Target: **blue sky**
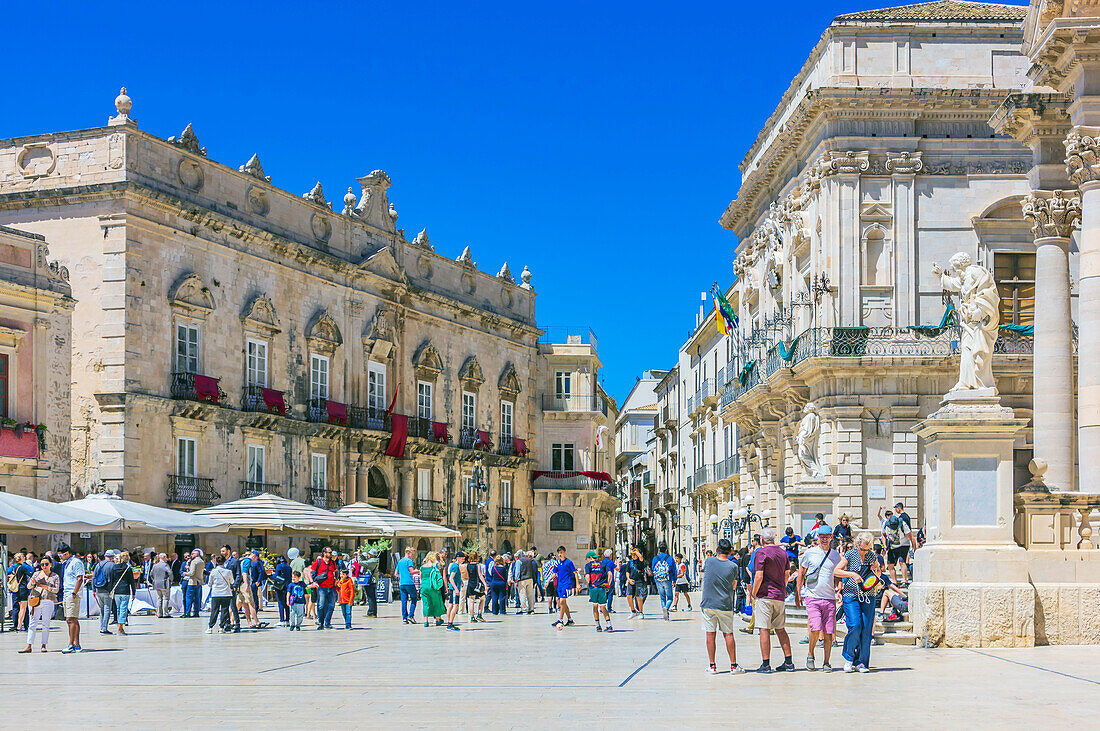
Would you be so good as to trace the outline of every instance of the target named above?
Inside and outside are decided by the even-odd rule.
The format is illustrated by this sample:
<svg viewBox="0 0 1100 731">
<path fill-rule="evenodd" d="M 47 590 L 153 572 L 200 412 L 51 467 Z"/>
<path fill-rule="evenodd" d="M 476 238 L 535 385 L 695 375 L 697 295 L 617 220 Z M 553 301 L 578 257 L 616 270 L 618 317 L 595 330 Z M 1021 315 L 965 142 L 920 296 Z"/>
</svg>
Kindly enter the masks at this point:
<svg viewBox="0 0 1100 731">
<path fill-rule="evenodd" d="M 669 367 L 692 326 L 700 295 L 715 279 L 728 286 L 736 237 L 716 222 L 739 186 L 738 164 L 829 21 L 837 14 L 904 3 L 874 0 L 668 3 L 631 1 L 596 3 L 243 3 L 53 4 L 47 29 L 39 3 L 12 2 L 5 13 L 15 46 L 8 56 L 7 108 L 0 115 L 0 137 L 81 128 L 105 124 L 119 86 L 127 85 L 140 127 L 162 137 L 178 134 L 189 121 L 212 159 L 239 166 L 256 151 L 275 185 L 303 194 L 320 179 L 330 200 L 337 201 L 358 176 L 382 167 L 394 180 L 390 193 L 409 237 L 425 226 L 438 252 L 456 257 L 468 243 L 480 267 L 495 273 L 506 259 L 516 275 L 526 264 L 533 272 L 540 326 L 587 325 L 598 334 L 605 386 L 621 402 L 642 369 Z"/>
</svg>

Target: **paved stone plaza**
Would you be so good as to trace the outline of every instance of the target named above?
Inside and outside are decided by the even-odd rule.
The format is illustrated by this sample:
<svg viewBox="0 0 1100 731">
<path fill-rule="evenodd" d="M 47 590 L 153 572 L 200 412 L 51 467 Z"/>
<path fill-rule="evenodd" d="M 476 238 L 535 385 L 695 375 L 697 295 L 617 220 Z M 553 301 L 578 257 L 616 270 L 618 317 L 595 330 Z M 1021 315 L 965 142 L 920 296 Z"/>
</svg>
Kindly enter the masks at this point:
<svg viewBox="0 0 1100 731">
<path fill-rule="evenodd" d="M 55 621 L 50 654 L 17 655 L 25 639 L 21 633 L 0 634 L 0 706 L 11 711 L 15 697 L 77 698 L 73 690 L 100 681 L 119 706 L 106 717 L 100 704 L 55 703 L 50 724 L 91 723 L 104 718 L 134 728 L 186 727 L 213 721 L 227 728 L 277 723 L 282 727 L 334 727 L 369 722 L 406 726 L 449 726 L 545 727 L 549 723 L 571 727 L 622 722 L 690 726 L 719 723 L 740 727 L 870 726 L 876 713 L 893 713 L 892 725 L 941 728 L 981 722 L 985 727 L 1026 727 L 1030 721 L 1052 724 L 1080 720 L 1074 701 L 1094 692 L 1100 681 L 1097 648 L 1060 647 L 1002 650 L 920 649 L 887 645 L 873 649 L 871 675 L 812 672 L 705 676 L 705 653 L 698 612 L 675 614 L 669 624 L 655 618 L 632 622 L 617 612 L 615 635 L 595 634 L 589 613 L 577 611 L 578 626 L 562 633 L 552 630 L 546 613 L 493 619 L 455 633 L 401 624 L 398 605 L 384 605 L 379 619 L 367 621 L 357 606 L 353 631 L 290 633 L 277 627 L 234 635 L 203 635 L 206 619 L 131 618 L 130 637 L 100 636 L 96 620 L 82 622 L 85 654 L 65 657 L 62 624 Z M 737 633 L 739 660 L 748 668 L 760 662 L 757 638 Z M 0 717 L 0 727 L 25 726 L 23 718 L 7 712 Z M 795 661 L 801 668 L 806 646 L 795 646 Z M 797 643 L 804 631 L 792 629 L 792 640 Z"/>
</svg>

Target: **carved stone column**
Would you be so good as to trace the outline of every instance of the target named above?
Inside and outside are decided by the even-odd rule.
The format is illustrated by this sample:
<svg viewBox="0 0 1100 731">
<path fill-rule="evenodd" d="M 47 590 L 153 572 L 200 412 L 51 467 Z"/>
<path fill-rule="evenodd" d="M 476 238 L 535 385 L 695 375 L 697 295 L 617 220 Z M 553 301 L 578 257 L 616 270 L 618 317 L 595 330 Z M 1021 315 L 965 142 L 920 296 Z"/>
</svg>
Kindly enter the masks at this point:
<svg viewBox="0 0 1100 731">
<path fill-rule="evenodd" d="M 1068 253 L 1072 231 L 1081 214 L 1080 198 L 1072 193 L 1036 191 L 1022 201 L 1023 214 L 1032 224 L 1036 247 L 1033 377 L 1033 410 L 1034 454 L 1048 461 L 1049 484 L 1063 490 L 1073 490 L 1073 423 L 1069 416 L 1073 411 L 1073 375 L 1069 264 Z"/>
<path fill-rule="evenodd" d="M 1079 487 L 1081 492 L 1100 493 L 1100 473 L 1089 462 L 1090 457 L 1100 453 L 1100 158 L 1100 127 L 1076 126 L 1065 140 L 1067 173 L 1080 190 L 1081 230 L 1079 239 L 1080 261 L 1078 357 L 1078 392 L 1079 454 L 1083 455 Z"/>
</svg>

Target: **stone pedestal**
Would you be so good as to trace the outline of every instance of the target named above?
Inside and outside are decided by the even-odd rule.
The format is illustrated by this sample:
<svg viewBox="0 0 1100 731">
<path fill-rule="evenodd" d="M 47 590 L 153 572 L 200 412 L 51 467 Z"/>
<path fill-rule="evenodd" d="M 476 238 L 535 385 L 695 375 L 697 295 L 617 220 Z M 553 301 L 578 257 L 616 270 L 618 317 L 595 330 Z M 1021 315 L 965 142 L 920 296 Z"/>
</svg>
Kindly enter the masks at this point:
<svg viewBox="0 0 1100 731">
<path fill-rule="evenodd" d="M 839 492 L 835 487 L 831 487 L 825 478 L 801 477 L 795 485 L 787 487 L 784 494 L 792 517 L 792 523 L 797 534 L 802 534 L 802 525 L 798 517 L 821 512 L 828 516 L 836 511 L 834 507 L 839 496 Z M 836 524 L 836 515 L 828 521 L 831 526 Z"/>
<path fill-rule="evenodd" d="M 948 393 L 939 410 L 913 428 L 924 445 L 925 508 L 927 544 L 914 555 L 914 582 L 910 589 L 910 611 L 915 631 L 925 646 L 1006 647 L 1034 645 L 1034 590 L 1028 581 L 1026 553 L 1013 539 L 1013 440 L 1027 420 L 1016 418 L 1011 408 L 1001 407 L 994 388 Z"/>
</svg>

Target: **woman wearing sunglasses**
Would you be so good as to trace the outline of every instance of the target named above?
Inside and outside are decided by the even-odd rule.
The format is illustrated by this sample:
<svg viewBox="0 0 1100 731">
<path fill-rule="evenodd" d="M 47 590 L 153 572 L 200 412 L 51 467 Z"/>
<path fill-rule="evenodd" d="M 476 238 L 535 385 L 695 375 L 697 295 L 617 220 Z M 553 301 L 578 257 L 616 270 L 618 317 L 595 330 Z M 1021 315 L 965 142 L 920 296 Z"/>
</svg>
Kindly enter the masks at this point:
<svg viewBox="0 0 1100 731">
<path fill-rule="evenodd" d="M 46 653 L 49 633 L 49 627 L 60 586 L 60 576 L 52 572 L 52 561 L 44 556 L 38 564 L 38 569 L 31 578 L 28 585 L 28 604 L 31 608 L 31 616 L 28 629 L 26 647 L 20 653 L 30 653 L 35 642 L 36 628 L 41 630 L 41 651 Z"/>
</svg>

